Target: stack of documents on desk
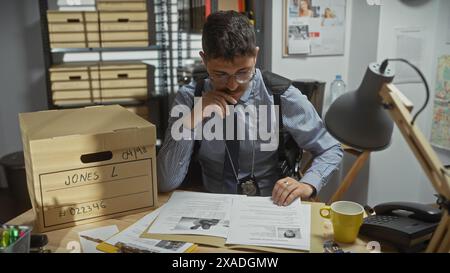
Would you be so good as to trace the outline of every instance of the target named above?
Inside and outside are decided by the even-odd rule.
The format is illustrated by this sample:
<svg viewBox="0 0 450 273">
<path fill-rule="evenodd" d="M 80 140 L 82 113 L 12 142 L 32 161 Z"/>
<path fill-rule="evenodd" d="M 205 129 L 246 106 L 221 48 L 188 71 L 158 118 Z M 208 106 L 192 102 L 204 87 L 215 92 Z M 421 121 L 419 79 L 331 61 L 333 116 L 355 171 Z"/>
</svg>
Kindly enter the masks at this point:
<svg viewBox="0 0 450 273">
<path fill-rule="evenodd" d="M 111 253 L 123 252 L 136 253 L 178 253 L 191 252 L 195 249 L 196 245 L 186 242 L 140 238 L 140 236 L 156 218 L 161 210 L 158 209 L 145 216 L 135 223 L 119 233 L 116 225 L 84 231 L 79 233 L 81 242 L 83 246 L 83 252 L 88 253 L 104 252 Z M 126 252 L 122 250 L 126 248 Z"/>
<path fill-rule="evenodd" d="M 280 251 L 282 249 L 310 251 L 310 205 L 304 205 L 297 201 L 286 207 L 280 207 L 274 204 L 269 197 L 250 197 L 239 195 L 217 194 L 186 192 L 175 192 L 169 200 L 162 208 L 157 218 L 141 236 L 147 238 L 181 241 L 210 245 L 219 247 L 240 248 L 247 248 L 265 251 Z"/>
</svg>

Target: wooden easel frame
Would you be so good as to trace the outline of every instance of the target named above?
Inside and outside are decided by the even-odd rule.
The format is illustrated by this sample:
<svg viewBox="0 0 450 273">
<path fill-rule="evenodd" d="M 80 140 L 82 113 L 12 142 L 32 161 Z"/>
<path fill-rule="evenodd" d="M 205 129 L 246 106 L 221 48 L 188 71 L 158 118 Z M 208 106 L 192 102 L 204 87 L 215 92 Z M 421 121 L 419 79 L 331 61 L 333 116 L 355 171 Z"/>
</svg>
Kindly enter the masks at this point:
<svg viewBox="0 0 450 273">
<path fill-rule="evenodd" d="M 413 104 L 392 84 L 385 84 L 380 91 L 381 98 L 388 111 L 400 130 L 404 138 L 413 152 L 434 188 L 438 194 L 448 201 L 450 201 L 450 180 L 447 171 L 435 152 L 419 128 L 415 125 L 411 124 L 412 119 L 411 112 Z M 444 209 L 441 221 L 433 235 L 432 239 L 427 248 L 426 252 L 437 252 L 446 253 L 450 252 L 450 218 L 448 209 Z"/>
<path fill-rule="evenodd" d="M 351 168 L 347 173 L 343 180 L 336 191 L 333 195 L 328 202 L 328 204 L 331 204 L 342 199 L 343 194 L 345 194 L 349 187 L 352 185 L 358 174 L 363 167 L 369 157 L 370 153 L 368 150 L 360 151 L 351 147 L 342 144 L 343 150 L 357 157 Z"/>
</svg>

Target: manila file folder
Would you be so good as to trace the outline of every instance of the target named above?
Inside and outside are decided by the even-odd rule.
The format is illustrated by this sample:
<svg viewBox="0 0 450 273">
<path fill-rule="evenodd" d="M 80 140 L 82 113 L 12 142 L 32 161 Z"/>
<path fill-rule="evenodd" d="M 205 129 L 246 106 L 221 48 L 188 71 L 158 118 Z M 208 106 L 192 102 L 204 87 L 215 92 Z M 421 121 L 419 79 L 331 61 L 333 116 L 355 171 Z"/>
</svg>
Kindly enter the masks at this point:
<svg viewBox="0 0 450 273">
<path fill-rule="evenodd" d="M 226 245 L 226 239 L 221 237 L 197 235 L 162 234 L 154 234 L 148 233 L 149 226 L 140 237 L 145 238 L 163 240 L 181 241 L 221 248 L 234 249 L 238 250 L 239 249 L 254 251 L 284 253 L 303 253 L 309 251 L 304 251 L 291 249 L 270 247 L 246 245 Z M 310 252 L 320 253 L 323 252 L 323 246 L 325 230 L 323 220 L 319 213 L 320 208 L 325 205 L 321 203 L 315 203 L 303 202 L 303 204 L 311 204 L 311 225 Z"/>
</svg>

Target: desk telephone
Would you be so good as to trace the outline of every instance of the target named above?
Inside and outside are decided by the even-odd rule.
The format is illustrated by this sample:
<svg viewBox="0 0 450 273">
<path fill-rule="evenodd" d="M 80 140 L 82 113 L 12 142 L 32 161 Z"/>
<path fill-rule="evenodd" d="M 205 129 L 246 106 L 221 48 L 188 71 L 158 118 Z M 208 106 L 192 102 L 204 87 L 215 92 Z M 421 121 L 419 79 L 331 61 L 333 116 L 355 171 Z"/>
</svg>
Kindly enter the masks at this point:
<svg viewBox="0 0 450 273">
<path fill-rule="evenodd" d="M 440 210 L 426 205 L 416 203 L 404 202 L 392 202 L 378 205 L 374 207 L 375 215 L 371 215 L 365 218 L 360 230 L 360 235 L 365 235 L 372 239 L 389 242 L 399 249 L 402 252 L 414 252 L 423 250 L 440 221 L 442 215 Z"/>
</svg>

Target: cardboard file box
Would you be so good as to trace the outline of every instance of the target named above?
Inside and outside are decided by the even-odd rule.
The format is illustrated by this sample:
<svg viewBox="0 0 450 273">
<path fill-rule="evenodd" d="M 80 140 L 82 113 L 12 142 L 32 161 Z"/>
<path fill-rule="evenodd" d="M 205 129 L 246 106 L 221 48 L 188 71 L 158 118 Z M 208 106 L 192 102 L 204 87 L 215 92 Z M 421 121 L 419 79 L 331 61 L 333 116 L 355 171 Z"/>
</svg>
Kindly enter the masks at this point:
<svg viewBox="0 0 450 273">
<path fill-rule="evenodd" d="M 45 111 L 30 113 L 23 113 L 19 115 L 24 151 L 28 188 L 37 219 L 35 226 L 38 231 L 43 232 L 72 226 L 138 212 L 157 206 L 156 153 L 155 155 L 156 131 L 155 126 L 120 106 L 98 106 L 78 109 Z"/>
<path fill-rule="evenodd" d="M 141 63 L 128 63 L 112 63 L 106 64 L 102 63 L 82 64 L 68 64 L 52 66 L 50 69 L 50 75 L 52 94 L 52 98 L 55 105 L 75 105 L 81 102 L 86 104 L 93 103 L 102 103 L 114 101 L 118 102 L 135 101 L 145 101 L 148 97 L 149 90 L 154 91 L 154 67 Z"/>
<path fill-rule="evenodd" d="M 127 110 L 147 120 L 149 119 L 149 107 L 147 106 L 128 106 L 124 108 L 128 109 Z"/>
<path fill-rule="evenodd" d="M 47 13 L 50 44 L 51 48 L 99 48 L 122 47 L 146 47 L 155 42 L 156 37 L 154 19 L 149 17 L 147 10 L 136 10 L 130 11 L 94 11 L 90 12 L 84 11 L 48 11 Z M 135 2 L 145 5 L 145 2 Z"/>
<path fill-rule="evenodd" d="M 98 12 L 70 11 L 48 11 L 47 14 L 49 35 L 51 48 L 89 48 L 100 47 L 100 36 L 98 22 Z"/>
<path fill-rule="evenodd" d="M 108 12 L 100 10 L 99 15 L 101 42 L 102 47 L 123 47 L 127 45 L 140 47 L 147 47 L 152 39 L 149 36 L 149 22 L 148 13 L 144 11 Z"/>
</svg>

